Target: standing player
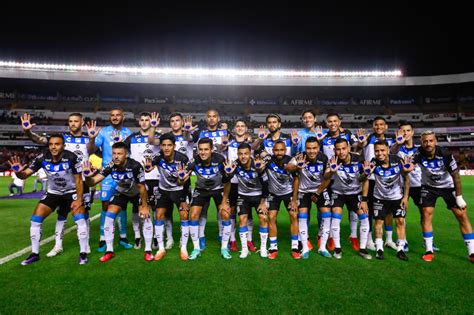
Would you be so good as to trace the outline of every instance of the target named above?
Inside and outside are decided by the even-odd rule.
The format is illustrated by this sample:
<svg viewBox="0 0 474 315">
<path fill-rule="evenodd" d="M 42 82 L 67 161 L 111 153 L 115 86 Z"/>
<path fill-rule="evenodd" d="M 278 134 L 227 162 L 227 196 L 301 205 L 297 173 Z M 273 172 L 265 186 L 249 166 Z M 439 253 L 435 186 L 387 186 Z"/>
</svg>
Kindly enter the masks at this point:
<svg viewBox="0 0 474 315">
<path fill-rule="evenodd" d="M 112 145 L 117 142 L 119 142 L 131 135 L 133 133 L 127 128 L 123 127 L 124 117 L 123 109 L 116 109 L 112 109 L 110 113 L 110 121 L 111 125 L 103 128 L 99 131 L 96 126 L 96 122 L 92 121 L 87 125 L 87 129 L 90 140 L 87 146 L 90 155 L 99 149 L 102 151 L 102 166 L 103 168 L 112 161 Z M 104 229 L 108 204 L 115 191 L 115 181 L 109 176 L 102 181 L 100 198 L 102 202 L 102 209 L 100 219 L 100 239 L 98 251 L 101 252 L 105 252 L 106 248 Z M 123 211 L 118 214 L 119 218 L 120 234 L 120 240 L 119 244 L 126 249 L 130 249 L 134 246 L 128 243 L 126 232 L 127 214 L 125 208 Z"/>
<path fill-rule="evenodd" d="M 366 248 L 369 230 L 368 208 L 367 201 L 368 186 L 367 175 L 363 169 L 363 164 L 364 160 L 362 156 L 350 152 L 349 142 L 345 138 L 340 138 L 335 141 L 335 155 L 330 160 L 330 172 L 325 175 L 325 180 L 332 176 L 334 181 L 331 188 L 332 192 L 332 217 L 331 228 L 335 246 L 334 256 L 337 260 L 342 258 L 342 251 L 340 241 L 340 222 L 342 218 L 342 211 L 345 204 L 349 211 L 357 214 L 361 223 L 360 226 L 360 244 L 359 255 L 365 259 L 371 259 L 372 257 L 368 252 Z"/>
<path fill-rule="evenodd" d="M 277 230 L 277 218 L 282 201 L 290 216 L 291 246 L 292 252 L 291 254 L 294 259 L 300 259 L 301 257 L 298 247 L 298 221 L 297 216 L 298 208 L 297 204 L 298 196 L 298 186 L 297 173 L 286 171 L 286 167 L 292 158 L 286 154 L 287 150 L 284 140 L 277 140 L 272 148 L 273 154 L 267 162 L 257 161 L 263 165 L 257 169 L 261 171 L 265 170 L 268 178 L 268 186 L 269 194 L 267 198 L 269 205 L 269 228 L 270 246 L 268 259 L 276 259 L 278 256 Z"/>
<path fill-rule="evenodd" d="M 306 140 L 310 137 L 317 137 L 316 118 L 316 114 L 312 109 L 308 109 L 302 112 L 301 119 L 305 128 L 298 130 L 296 134 L 299 140 L 296 151 L 301 153 L 305 151 L 305 146 Z"/>
<path fill-rule="evenodd" d="M 122 142 L 117 142 L 112 145 L 112 161 L 102 169 L 99 173 L 93 174 L 89 160 L 84 163 L 83 172 L 85 176 L 87 185 L 94 186 L 110 176 L 116 183 L 114 193 L 110 200 L 105 217 L 104 229 L 104 233 L 106 244 L 106 254 L 100 258 L 100 262 L 105 262 L 111 259 L 115 256 L 113 247 L 114 235 L 114 225 L 115 217 L 122 211 L 126 211 L 128 203 L 133 204 L 133 212 L 140 212 L 140 217 L 144 220 L 143 225 L 143 231 L 145 242 L 145 252 L 144 259 L 149 262 L 154 258 L 151 251 L 151 246 L 153 235 L 153 225 L 149 213 L 148 198 L 145 181 L 145 176 L 143 166 L 138 162 L 128 157 L 128 149 L 126 144 Z"/>
<path fill-rule="evenodd" d="M 426 252 L 421 258 L 426 261 L 432 261 L 434 257 L 433 250 L 433 231 L 432 220 L 437 198 L 442 196 L 448 208 L 452 211 L 459 223 L 462 234 L 467 248 L 470 261 L 474 263 L 474 234 L 467 213 L 467 205 L 462 196 L 462 192 L 461 181 L 456 161 L 450 152 L 446 149 L 442 148 L 437 145 L 437 137 L 433 131 L 427 130 L 421 134 L 421 146 L 418 151 L 414 156 L 414 162 L 420 165 L 422 172 L 422 190 L 421 190 L 423 214 L 423 233 L 425 244 Z"/>
<path fill-rule="evenodd" d="M 297 143 L 293 145 L 290 135 L 281 132 L 281 117 L 276 114 L 269 114 L 266 118 L 266 126 L 269 131 L 268 135 L 263 125 L 261 125 L 258 134 L 257 138 L 252 145 L 252 147 L 255 151 L 255 152 L 263 157 L 267 155 L 273 155 L 273 147 L 277 141 L 283 141 L 286 147 L 286 155 L 290 156 L 294 153 L 296 153 L 296 147 Z"/>
<path fill-rule="evenodd" d="M 159 154 L 160 147 L 156 145 L 150 145 L 148 139 L 149 137 L 157 139 L 160 136 L 155 133 L 149 133 L 151 126 L 151 114 L 147 112 L 141 112 L 139 120 L 140 131 L 133 133 L 124 140 L 124 142 L 127 146 L 130 153 L 130 158 L 131 158 L 140 163 L 147 159 L 153 159 L 153 157 Z M 159 174 L 156 168 L 145 174 L 146 185 L 149 198 L 149 203 L 154 212 L 156 209 L 156 205 L 158 190 L 158 184 Z M 141 246 L 140 221 L 138 212 L 132 212 L 132 225 L 135 236 L 135 249 L 139 249 Z"/>
<path fill-rule="evenodd" d="M 46 172 L 48 179 L 48 186 L 46 194 L 42 197 L 35 209 L 31 218 L 30 236 L 32 247 L 32 252 L 27 259 L 22 261 L 21 265 L 28 265 L 37 261 L 40 259 L 39 252 L 43 221 L 47 217 L 57 208 L 63 213 L 67 214 L 71 210 L 77 226 L 77 235 L 79 240 L 80 250 L 79 264 L 84 264 L 88 263 L 87 252 L 88 231 L 85 216 L 85 210 L 83 206 L 83 183 L 81 175 L 81 166 L 76 155 L 69 151 L 65 150 L 64 135 L 51 135 L 48 140 L 48 150 L 46 154 L 37 157 L 30 166 L 21 165 L 19 157 L 13 157 L 9 162 L 12 169 L 17 174 L 18 178 L 25 179 L 42 168 Z"/>
<path fill-rule="evenodd" d="M 65 145 L 65 149 L 77 155 L 79 164 L 81 162 L 89 159 L 89 154 L 87 149 L 87 145 L 89 141 L 89 137 L 81 131 L 84 125 L 83 114 L 75 112 L 68 115 L 68 125 L 69 131 L 63 134 Z M 62 243 L 67 220 L 67 213 L 58 210 L 58 215 L 55 227 L 55 245 L 51 251 L 47 254 L 47 257 L 53 257 L 63 253 L 63 248 Z M 33 132 L 32 129 L 36 124 L 32 124 L 30 115 L 26 113 L 21 117 L 22 128 L 29 139 L 38 144 L 44 145 L 48 145 L 48 139 Z M 89 187 L 84 183 L 83 193 L 85 210 L 86 210 L 85 217 L 88 230 L 88 238 L 90 231 L 90 223 L 89 214 L 92 199 Z M 87 240 L 88 247 L 86 252 L 90 254 L 89 240 Z M 39 172 L 44 172 L 41 168 Z"/>
</svg>

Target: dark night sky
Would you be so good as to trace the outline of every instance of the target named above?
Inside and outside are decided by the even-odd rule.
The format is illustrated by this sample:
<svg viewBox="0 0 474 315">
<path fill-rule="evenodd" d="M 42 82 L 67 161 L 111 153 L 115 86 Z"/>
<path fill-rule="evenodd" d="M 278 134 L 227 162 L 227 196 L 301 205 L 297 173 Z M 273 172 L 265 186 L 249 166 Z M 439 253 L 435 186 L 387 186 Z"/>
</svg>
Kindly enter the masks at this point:
<svg viewBox="0 0 474 315">
<path fill-rule="evenodd" d="M 27 15 L 19 16 L 2 13 L 0 36 L 0 59 L 6 60 L 78 63 L 98 63 L 220 67 L 224 66 L 265 68 L 278 67 L 289 69 L 346 70 L 372 69 L 389 70 L 399 67 L 405 75 L 430 75 L 469 72 L 474 71 L 474 55 L 469 47 L 473 39 L 470 10 L 460 7 L 448 8 L 446 3 L 441 7 L 378 7 L 374 6 L 345 7 L 341 2 L 340 7 L 293 8 L 289 6 L 276 8 L 272 5 L 264 7 L 194 8 L 176 8 L 162 7 L 148 8 L 133 6 L 117 8 L 85 8 L 76 12 L 73 8 L 66 11 L 30 11 Z"/>
</svg>

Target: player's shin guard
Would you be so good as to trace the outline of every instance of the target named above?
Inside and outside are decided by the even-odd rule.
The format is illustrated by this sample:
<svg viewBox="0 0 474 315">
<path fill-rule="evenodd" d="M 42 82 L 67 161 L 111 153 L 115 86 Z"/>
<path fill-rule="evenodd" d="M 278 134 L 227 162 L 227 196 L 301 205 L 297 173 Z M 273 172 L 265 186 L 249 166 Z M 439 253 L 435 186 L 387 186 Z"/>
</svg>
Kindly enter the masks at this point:
<svg viewBox="0 0 474 315">
<path fill-rule="evenodd" d="M 59 215 L 58 216 L 55 227 L 55 247 L 58 248 L 62 248 L 63 244 L 63 241 L 65 226 L 67 222 L 67 217 Z"/>
<path fill-rule="evenodd" d="M 145 251 L 150 251 L 152 250 L 151 245 L 152 247 L 153 233 L 153 226 L 152 219 L 150 218 L 148 218 L 143 221 L 143 234 L 145 242 Z"/>
<path fill-rule="evenodd" d="M 187 220 L 182 220 L 181 223 L 181 235 L 180 246 L 182 250 L 186 250 L 189 237 L 190 229 L 189 221 Z"/>
<path fill-rule="evenodd" d="M 350 237 L 353 238 L 357 238 L 357 232 L 358 220 L 358 216 L 356 212 L 350 211 L 349 214 L 350 212 L 349 218 L 350 216 L 350 233 L 351 231 Z"/>
<path fill-rule="evenodd" d="M 87 226 L 84 214 L 77 214 L 73 217 L 77 227 L 77 235 L 79 243 L 80 249 L 80 253 L 86 253 L 87 251 L 88 239 L 88 235 Z"/>
<path fill-rule="evenodd" d="M 199 224 L 200 220 L 198 221 L 190 221 L 190 227 L 189 227 L 191 238 L 193 243 L 194 249 L 200 250 L 199 236 L 200 232 L 200 226 Z"/>
<path fill-rule="evenodd" d="M 336 213 L 332 213 L 331 228 L 332 236 L 334 243 L 335 248 L 341 248 L 340 237 L 340 223 L 342 218 L 342 214 Z"/>
<path fill-rule="evenodd" d="M 134 239 L 141 238 L 140 229 L 140 219 L 138 211 L 137 213 L 133 212 L 132 215 L 132 225 L 134 233 Z"/>
<path fill-rule="evenodd" d="M 320 237 L 321 235 L 320 241 L 320 245 L 319 250 L 324 251 L 326 250 L 326 245 L 329 237 L 331 226 L 331 212 L 323 212 L 325 213 L 321 213 L 321 224 L 320 228 L 321 232 Z"/>
<path fill-rule="evenodd" d="M 267 248 L 268 232 L 268 227 L 260 227 L 259 232 L 260 236 L 261 248 L 265 249 Z"/>
<path fill-rule="evenodd" d="M 165 218 L 165 226 L 166 238 L 167 240 L 171 240 L 173 238 L 172 235 L 172 219 L 168 218 Z"/>
<path fill-rule="evenodd" d="M 307 224 L 308 214 L 306 213 L 299 213 L 298 216 L 298 221 L 299 235 L 302 243 L 302 247 L 303 253 L 307 252 L 309 251 L 307 239 L 308 239 L 308 229 Z"/>
<path fill-rule="evenodd" d="M 368 214 L 363 213 L 359 215 L 360 227 L 360 249 L 366 249 L 369 235 L 369 230 L 370 226 Z"/>
<path fill-rule="evenodd" d="M 236 216 L 235 214 L 231 214 L 230 216 L 231 224 L 231 230 L 230 241 L 233 242 L 236 240 Z"/>
<path fill-rule="evenodd" d="M 474 233 L 471 233 L 467 234 L 463 234 L 463 238 L 466 245 L 468 251 L 468 255 L 474 254 Z"/>
<path fill-rule="evenodd" d="M 100 241 L 104 241 L 105 240 L 104 233 L 104 227 L 106 215 L 107 211 L 106 210 L 102 210 L 100 216 Z"/>
<path fill-rule="evenodd" d="M 156 220 L 155 223 L 155 235 L 158 242 L 158 249 L 160 250 L 164 250 L 164 226 L 165 222 L 162 220 Z"/>
<path fill-rule="evenodd" d="M 107 247 L 106 251 L 109 252 L 113 252 L 114 232 L 114 225 L 115 219 L 117 215 L 111 212 L 107 212 L 106 215 L 104 226 L 104 235 Z"/>
<path fill-rule="evenodd" d="M 252 218 L 248 218 L 247 224 L 248 230 L 247 237 L 247 241 L 251 242 L 253 241 L 253 237 L 252 235 L 253 233 L 254 223 Z"/>
<path fill-rule="evenodd" d="M 424 239 L 426 252 L 433 252 L 433 232 L 431 231 L 429 232 L 423 232 L 423 237 Z"/>
<path fill-rule="evenodd" d="M 32 248 L 32 252 L 36 254 L 39 254 L 40 243 L 42 232 L 42 224 L 44 220 L 44 218 L 40 216 L 36 216 L 34 214 L 31 218 L 30 232 L 30 236 Z"/>
<path fill-rule="evenodd" d="M 247 250 L 248 250 L 248 243 L 247 245 L 248 240 L 247 235 L 248 237 L 248 226 L 243 226 L 245 227 L 239 227 L 239 233 L 242 249 L 242 251 Z"/>
<path fill-rule="evenodd" d="M 223 219 L 222 224 L 222 234 L 221 249 L 227 249 L 228 243 L 230 238 L 231 228 L 231 222 L 230 220 L 224 221 Z"/>
<path fill-rule="evenodd" d="M 386 239 L 387 244 L 389 242 L 393 242 L 393 229 L 392 225 L 385 225 Z"/>
</svg>

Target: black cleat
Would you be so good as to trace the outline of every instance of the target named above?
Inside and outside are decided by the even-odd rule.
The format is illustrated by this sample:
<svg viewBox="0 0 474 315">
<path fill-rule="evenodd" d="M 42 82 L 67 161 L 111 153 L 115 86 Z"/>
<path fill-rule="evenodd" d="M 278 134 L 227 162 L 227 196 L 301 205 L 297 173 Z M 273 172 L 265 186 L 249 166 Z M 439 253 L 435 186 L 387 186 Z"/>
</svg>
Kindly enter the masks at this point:
<svg viewBox="0 0 474 315">
<path fill-rule="evenodd" d="M 380 249 L 378 251 L 377 249 L 376 258 L 380 260 L 384 260 L 384 251 Z M 398 253 L 397 254 L 398 256 Z"/>
<path fill-rule="evenodd" d="M 407 261 L 408 261 L 408 258 L 403 250 L 401 250 L 397 252 L 396 257 L 400 259 L 400 260 Z"/>
</svg>

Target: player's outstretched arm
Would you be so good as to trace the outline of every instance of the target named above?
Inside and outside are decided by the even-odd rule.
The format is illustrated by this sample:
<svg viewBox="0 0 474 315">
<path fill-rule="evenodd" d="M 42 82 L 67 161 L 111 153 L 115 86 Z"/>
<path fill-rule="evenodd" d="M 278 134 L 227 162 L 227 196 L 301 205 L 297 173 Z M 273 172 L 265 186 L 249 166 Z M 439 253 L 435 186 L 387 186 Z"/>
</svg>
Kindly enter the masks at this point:
<svg viewBox="0 0 474 315">
<path fill-rule="evenodd" d="M 158 145 L 160 144 L 159 139 L 157 139 L 155 138 L 156 128 L 160 123 L 160 117 L 158 113 L 154 112 L 152 112 L 151 115 L 151 125 L 148 131 L 148 144 L 153 145 Z"/>
<path fill-rule="evenodd" d="M 467 204 L 463 198 L 462 193 L 462 187 L 460 175 L 458 170 L 456 169 L 455 171 L 451 172 L 450 173 L 453 179 L 455 189 L 456 193 L 456 202 L 457 206 L 461 209 L 465 209 L 467 206 Z"/>
<path fill-rule="evenodd" d="M 147 190 L 145 185 L 143 184 L 138 183 L 137 186 L 140 196 L 141 200 L 141 204 L 139 208 L 139 214 L 142 219 L 146 219 L 150 217 L 150 213 L 148 203 L 148 195 Z"/>
<path fill-rule="evenodd" d="M 21 121 L 21 125 L 24 131 L 26 136 L 35 143 L 43 145 L 47 145 L 47 138 L 43 136 L 41 136 L 33 132 L 32 133 L 32 128 L 37 125 L 31 123 L 31 117 L 29 114 L 25 113 L 22 117 L 20 117 Z"/>
<path fill-rule="evenodd" d="M 13 171 L 14 171 L 18 178 L 23 180 L 27 178 L 33 174 L 34 172 L 33 170 L 22 164 L 20 158 L 16 156 L 13 156 L 9 161 L 8 159 L 8 163 Z"/>
<path fill-rule="evenodd" d="M 82 206 L 83 202 L 83 185 L 82 174 L 74 174 L 75 181 L 76 185 L 76 191 L 77 199 L 72 202 L 71 206 L 71 210 L 74 212 L 80 208 Z"/>
<path fill-rule="evenodd" d="M 105 176 L 100 173 L 98 173 L 94 174 L 90 161 L 84 161 L 82 167 L 82 172 L 84 176 L 86 185 L 90 187 L 94 187 L 96 184 L 101 182 L 106 176 Z"/>
</svg>

